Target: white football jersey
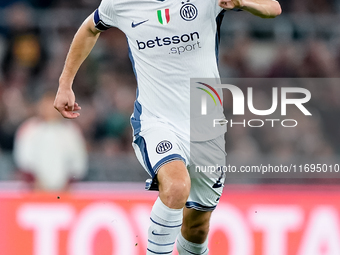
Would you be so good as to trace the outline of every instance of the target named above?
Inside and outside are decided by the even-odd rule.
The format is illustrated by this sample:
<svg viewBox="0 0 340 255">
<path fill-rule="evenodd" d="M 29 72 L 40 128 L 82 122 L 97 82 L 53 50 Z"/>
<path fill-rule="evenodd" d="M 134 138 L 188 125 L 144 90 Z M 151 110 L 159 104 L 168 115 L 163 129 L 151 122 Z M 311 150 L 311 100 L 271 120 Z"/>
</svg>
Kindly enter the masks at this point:
<svg viewBox="0 0 340 255">
<path fill-rule="evenodd" d="M 138 87 L 135 108 L 131 121 L 135 135 L 146 127 L 150 118 L 166 124 L 176 132 L 186 137 L 190 134 L 190 78 L 219 78 L 217 63 L 218 45 L 219 36 L 218 32 L 223 9 L 219 7 L 217 0 L 103 0 L 94 16 L 95 26 L 100 30 L 105 30 L 111 27 L 117 27 L 126 34 L 130 52 L 130 56 L 137 80 Z M 211 135 L 205 136 L 203 140 L 213 139 L 225 131 L 221 130 Z M 223 107 L 218 107 L 219 117 L 223 117 Z"/>
</svg>

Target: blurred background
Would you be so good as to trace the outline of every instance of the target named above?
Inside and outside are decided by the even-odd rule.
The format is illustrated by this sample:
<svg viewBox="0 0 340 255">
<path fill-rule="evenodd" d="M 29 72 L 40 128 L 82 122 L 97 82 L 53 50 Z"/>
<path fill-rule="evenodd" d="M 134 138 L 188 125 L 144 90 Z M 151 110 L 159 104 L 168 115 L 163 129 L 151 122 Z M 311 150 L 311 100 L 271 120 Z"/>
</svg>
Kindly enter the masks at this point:
<svg viewBox="0 0 340 255">
<path fill-rule="evenodd" d="M 108 254 L 131 255 L 144 253 L 149 212 L 157 193 L 143 191 L 143 182 L 149 177 L 137 161 L 131 146 L 132 138 L 129 120 L 135 98 L 136 82 L 130 63 L 125 35 L 117 29 L 113 28 L 102 34 L 95 48 L 81 68 L 74 83 L 77 101 L 82 107 L 80 118 L 74 121 L 63 120 L 52 106 L 66 55 L 74 34 L 84 19 L 98 7 L 100 0 L 42 0 L 18 1 L 0 0 L 0 235 L 0 253 L 6 255 Z M 256 255 L 340 255 L 340 191 L 338 178 L 278 179 L 227 179 L 226 192 L 213 216 L 211 238 L 211 254 Z M 283 11 L 281 16 L 271 20 L 261 19 L 244 12 L 227 12 L 222 25 L 219 62 L 221 77 L 246 78 L 340 78 L 340 0 L 280 0 Z M 314 116 L 306 121 L 295 117 L 302 125 L 290 132 L 278 132 L 276 136 L 266 130 L 233 129 L 227 135 L 227 148 L 229 156 L 250 163 L 254 158 L 260 162 L 270 157 L 284 158 L 288 162 L 296 158 L 329 157 L 340 163 L 340 84 L 334 83 L 328 86 L 317 84 L 310 87 L 314 100 L 312 105 Z M 258 103 L 270 101 L 271 91 L 258 89 Z M 37 195 L 30 190 L 51 192 Z"/>
</svg>

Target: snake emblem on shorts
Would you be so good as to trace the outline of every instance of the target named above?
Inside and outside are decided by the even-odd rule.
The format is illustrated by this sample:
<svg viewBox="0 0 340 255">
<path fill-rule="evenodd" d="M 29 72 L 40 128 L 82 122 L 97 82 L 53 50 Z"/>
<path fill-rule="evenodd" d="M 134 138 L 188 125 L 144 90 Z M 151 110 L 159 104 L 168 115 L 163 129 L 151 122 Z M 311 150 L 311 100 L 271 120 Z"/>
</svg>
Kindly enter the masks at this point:
<svg viewBox="0 0 340 255">
<path fill-rule="evenodd" d="M 156 152 L 159 154 L 163 154 L 169 151 L 173 148 L 172 143 L 166 140 L 165 140 L 163 141 L 162 141 L 158 144 L 156 148 Z"/>
</svg>

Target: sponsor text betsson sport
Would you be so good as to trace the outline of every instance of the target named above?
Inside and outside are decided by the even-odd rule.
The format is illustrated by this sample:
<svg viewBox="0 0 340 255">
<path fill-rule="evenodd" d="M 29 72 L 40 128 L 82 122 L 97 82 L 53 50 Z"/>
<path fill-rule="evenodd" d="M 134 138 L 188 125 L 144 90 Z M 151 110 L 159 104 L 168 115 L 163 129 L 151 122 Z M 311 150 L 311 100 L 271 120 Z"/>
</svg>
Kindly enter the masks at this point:
<svg viewBox="0 0 340 255">
<path fill-rule="evenodd" d="M 167 46 L 174 46 L 170 48 L 169 49 L 169 54 L 176 54 L 180 55 L 186 52 L 197 50 L 201 48 L 201 44 L 199 40 L 200 36 L 198 32 L 190 32 L 192 33 L 187 33 L 180 35 L 167 36 L 162 38 L 163 37 L 156 36 L 155 39 L 151 39 L 143 41 L 139 40 L 136 40 L 138 50 L 142 50 L 151 49 Z"/>
</svg>

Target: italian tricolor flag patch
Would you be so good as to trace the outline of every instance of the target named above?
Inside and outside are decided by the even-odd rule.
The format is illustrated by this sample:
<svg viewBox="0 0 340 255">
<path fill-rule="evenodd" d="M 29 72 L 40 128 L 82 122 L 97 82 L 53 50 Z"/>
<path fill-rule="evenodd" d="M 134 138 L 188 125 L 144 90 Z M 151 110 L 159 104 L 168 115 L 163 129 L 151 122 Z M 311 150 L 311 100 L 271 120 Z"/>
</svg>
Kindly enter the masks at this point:
<svg viewBox="0 0 340 255">
<path fill-rule="evenodd" d="M 170 18 L 169 9 L 160 9 L 162 10 L 157 10 L 158 21 L 163 25 L 167 25 L 170 21 Z"/>
</svg>

